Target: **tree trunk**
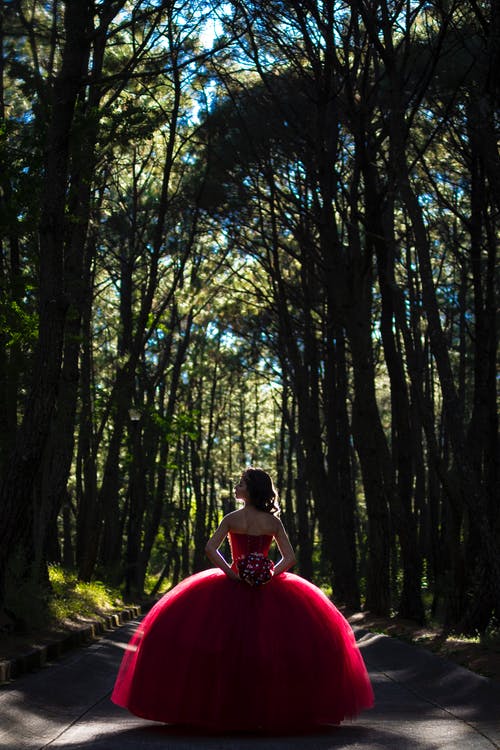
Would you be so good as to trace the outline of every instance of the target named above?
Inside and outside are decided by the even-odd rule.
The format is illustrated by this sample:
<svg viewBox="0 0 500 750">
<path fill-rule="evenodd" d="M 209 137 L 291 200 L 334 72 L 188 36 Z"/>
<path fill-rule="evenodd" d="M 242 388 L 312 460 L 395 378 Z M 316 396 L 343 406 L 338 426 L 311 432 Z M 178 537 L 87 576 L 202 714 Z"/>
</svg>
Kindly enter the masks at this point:
<svg viewBox="0 0 500 750">
<path fill-rule="evenodd" d="M 395 487 L 392 496 L 391 514 L 400 543 L 403 578 L 398 609 L 399 615 L 423 623 L 425 616 L 421 590 L 422 564 L 417 539 L 417 524 L 413 509 L 413 485 L 414 473 L 412 453 L 412 430 L 409 398 L 402 358 L 395 336 L 395 305 L 393 291 L 396 287 L 394 272 L 394 262 L 393 201 L 388 199 L 383 225 L 381 208 L 384 204 L 373 170 L 374 159 L 367 158 L 364 163 L 367 242 L 374 248 L 377 264 L 382 307 L 380 324 L 385 357 L 391 386 L 392 448 L 392 464 L 395 475 Z"/>
<path fill-rule="evenodd" d="M 141 543 L 143 513 L 144 513 L 146 497 L 144 454 L 142 439 L 142 415 L 141 420 L 130 420 L 128 433 L 130 462 L 128 496 L 129 494 L 127 530 L 127 539 L 125 557 L 125 596 L 129 598 L 141 593 L 136 590 L 137 569 Z"/>
<path fill-rule="evenodd" d="M 15 216 L 16 208 L 12 205 L 13 191 L 10 181 L 10 166 L 7 162 L 9 157 L 7 147 L 0 147 L 0 214 L 6 219 L 7 229 L 0 238 L 0 289 L 2 293 L 0 308 L 3 317 L 9 318 L 9 304 L 21 304 L 24 292 L 24 284 L 21 272 L 19 239 L 17 231 L 18 221 Z M 20 373 L 25 369 L 19 344 L 13 340 L 9 341 L 6 331 L 0 330 L 0 424 L 4 427 L 0 431 L 0 474 L 4 474 L 13 445 L 16 441 L 18 417 L 17 411 L 19 396 L 19 383 Z M 5 123 L 4 76 L 4 10 L 0 8 L 0 122 Z"/>
<path fill-rule="evenodd" d="M 350 455 L 350 428 L 347 410 L 347 367 L 345 351 L 345 339 L 343 329 L 332 321 L 328 327 L 325 357 L 325 385 L 328 475 L 331 489 L 333 588 L 337 600 L 357 609 L 360 604 L 355 531 L 356 525 L 355 519 L 356 505 Z"/>
<path fill-rule="evenodd" d="M 467 442 L 463 426 L 460 422 L 461 408 L 455 386 L 446 340 L 442 329 L 439 308 L 435 292 L 428 242 L 419 204 L 411 188 L 407 171 L 401 177 L 400 189 L 403 199 L 407 207 L 415 235 L 424 305 L 427 317 L 431 348 L 436 362 L 443 398 L 444 415 L 455 461 L 455 470 L 458 476 L 456 487 L 469 511 L 477 520 L 480 530 L 487 568 L 490 572 L 490 581 L 493 606 L 500 611 L 500 559 L 495 531 L 489 524 L 487 502 L 467 450 Z"/>
<path fill-rule="evenodd" d="M 28 512 L 37 475 L 39 471 L 56 401 L 60 375 L 64 327 L 68 303 L 64 295 L 63 253 L 66 224 L 65 214 L 71 130 L 73 126 L 76 101 L 88 67 L 90 33 L 93 9 L 86 0 L 67 0 L 65 18 L 66 41 L 62 54 L 61 68 L 54 81 L 50 122 L 47 129 L 46 157 L 39 233 L 40 253 L 39 289 L 40 293 L 39 337 L 33 372 L 33 377 L 18 438 L 0 489 L 0 608 L 3 600 L 3 580 L 8 558 L 20 540 L 24 526 L 23 520 Z"/>
<path fill-rule="evenodd" d="M 89 296 L 83 317 L 80 373 L 80 404 L 76 477 L 77 481 L 76 502 L 76 562 L 79 578 L 85 581 L 90 581 L 96 563 L 101 535 L 101 516 L 98 504 L 97 481 L 97 449 L 94 431 L 94 406 L 92 396 L 93 366 L 92 355 L 91 300 Z M 89 288 L 93 288 L 93 283 L 89 281 Z"/>
<path fill-rule="evenodd" d="M 49 521 L 55 522 L 66 499 L 68 482 L 73 457 L 75 422 L 78 401 L 79 365 L 83 314 L 91 304 L 91 267 L 95 250 L 95 242 L 87 240 L 91 203 L 92 178 L 95 166 L 95 151 L 98 134 L 98 121 L 95 115 L 101 101 L 100 86 L 95 84 L 101 77 L 106 38 L 106 27 L 101 27 L 92 47 L 92 77 L 94 81 L 86 102 L 82 91 L 79 97 L 79 134 L 73 140 L 70 175 L 71 186 L 68 202 L 68 211 L 71 221 L 66 233 L 64 252 L 64 291 L 69 304 L 66 319 L 61 377 L 57 395 L 57 407 L 42 469 L 41 494 L 39 501 L 38 523 L 40 559 L 42 563 L 45 555 L 44 529 Z"/>
<path fill-rule="evenodd" d="M 119 496 L 122 480 L 120 465 L 120 456 L 129 407 L 133 404 L 133 370 L 129 364 L 118 371 L 114 391 L 114 416 L 111 435 L 99 495 L 98 505 L 102 508 L 103 526 L 99 560 L 111 582 L 118 583 L 122 577 L 121 553 L 122 547 L 121 508 L 120 510 Z"/>
<path fill-rule="evenodd" d="M 366 608 L 371 611 L 386 615 L 390 610 L 390 544 L 391 532 L 389 516 L 390 499 L 385 474 L 385 468 L 388 460 L 386 439 L 382 429 L 375 393 L 375 377 L 372 350 L 370 317 L 366 310 L 363 318 L 363 304 L 359 297 L 356 311 L 351 311 L 347 328 L 353 364 L 354 386 L 354 396 L 352 420 L 352 429 L 355 447 L 360 461 L 368 520 L 368 558 L 366 588 Z"/>
<path fill-rule="evenodd" d="M 296 448 L 296 460 L 297 470 L 295 484 L 295 493 L 297 508 L 297 525 L 298 529 L 297 538 L 297 556 L 300 575 L 309 580 L 312 580 L 314 574 L 312 554 L 314 533 L 312 520 L 310 519 L 308 490 L 308 486 L 306 477 L 305 462 L 304 456 L 300 441 L 298 441 Z"/>
<path fill-rule="evenodd" d="M 160 526 L 165 500 L 166 478 L 166 468 L 170 449 L 169 438 L 161 434 L 156 484 L 153 490 L 154 497 L 151 509 L 146 519 L 144 530 L 144 537 L 137 565 L 135 588 L 138 593 L 142 593 L 144 589 L 144 582 L 151 553 Z M 182 365 L 185 358 L 190 339 L 193 315 L 192 309 L 187 319 L 182 338 L 179 342 L 172 369 L 171 377 L 168 386 L 168 397 L 163 418 L 166 424 L 170 424 L 173 418 L 177 401 Z M 163 382 L 160 392 L 160 402 L 163 406 L 165 385 Z M 172 327 L 177 316 L 176 309 L 171 316 Z M 166 353 L 169 360 L 171 355 L 170 347 Z M 164 370 L 164 364 L 161 369 Z"/>
</svg>

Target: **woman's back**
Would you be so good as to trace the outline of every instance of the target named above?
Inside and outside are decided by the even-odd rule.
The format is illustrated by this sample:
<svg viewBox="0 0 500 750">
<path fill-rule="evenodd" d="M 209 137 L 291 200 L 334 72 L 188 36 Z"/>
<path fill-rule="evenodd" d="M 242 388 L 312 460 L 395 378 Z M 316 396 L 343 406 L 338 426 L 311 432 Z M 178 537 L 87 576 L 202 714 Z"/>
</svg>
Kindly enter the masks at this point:
<svg viewBox="0 0 500 750">
<path fill-rule="evenodd" d="M 259 535 L 267 535 L 274 536 L 278 533 L 280 526 L 278 519 L 269 512 L 261 511 L 248 505 L 227 515 L 227 519 L 230 531 L 240 533 L 258 536 Z"/>
</svg>

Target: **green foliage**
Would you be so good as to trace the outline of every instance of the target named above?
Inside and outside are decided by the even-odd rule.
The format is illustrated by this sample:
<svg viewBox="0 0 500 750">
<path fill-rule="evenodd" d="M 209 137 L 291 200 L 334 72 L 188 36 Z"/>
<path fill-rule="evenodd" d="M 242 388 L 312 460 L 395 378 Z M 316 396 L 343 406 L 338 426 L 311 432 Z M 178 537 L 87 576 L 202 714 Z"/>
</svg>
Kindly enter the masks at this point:
<svg viewBox="0 0 500 750">
<path fill-rule="evenodd" d="M 20 573 L 22 563 L 19 558 L 11 561 L 11 575 L 8 579 L 6 601 L 7 610 L 15 617 L 17 629 L 21 631 L 63 624 L 67 620 L 77 620 L 83 618 L 96 618 L 101 614 L 115 610 L 124 604 L 119 591 L 100 581 L 84 582 L 79 580 L 74 572 L 66 569 L 57 564 L 48 565 L 48 578 L 47 585 L 40 584 L 32 571 L 29 575 Z"/>
<path fill-rule="evenodd" d="M 493 649 L 500 654 L 500 623 L 494 616 L 490 622 L 484 633 L 480 637 L 480 641 L 485 647 Z"/>
<path fill-rule="evenodd" d="M 18 302 L 4 298 L 0 302 L 0 327 L 6 339 L 6 346 L 9 347 L 16 345 L 20 346 L 24 349 L 32 348 L 38 337 L 38 315 L 23 308 Z"/>
<path fill-rule="evenodd" d="M 164 439 L 172 443 L 176 443 L 179 438 L 185 435 L 194 441 L 198 437 L 197 424 L 200 415 L 199 410 L 193 410 L 189 412 L 178 412 L 172 419 L 168 420 L 155 412 L 151 414 L 151 418 L 154 424 L 159 427 L 164 437 Z"/>
<path fill-rule="evenodd" d="M 48 600 L 48 611 L 51 619 L 60 622 L 67 619 L 90 618 L 115 609 L 123 604 L 120 592 L 100 581 L 85 582 L 79 581 L 75 573 L 55 564 L 50 564 L 49 569 L 49 578 L 51 589 L 51 593 Z"/>
</svg>

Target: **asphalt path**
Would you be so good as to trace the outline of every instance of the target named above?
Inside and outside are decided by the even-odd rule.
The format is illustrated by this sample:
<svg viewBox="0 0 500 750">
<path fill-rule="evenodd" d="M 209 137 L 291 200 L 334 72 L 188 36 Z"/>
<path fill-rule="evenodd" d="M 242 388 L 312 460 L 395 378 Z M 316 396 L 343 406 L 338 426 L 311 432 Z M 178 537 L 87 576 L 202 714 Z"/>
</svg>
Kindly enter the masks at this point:
<svg viewBox="0 0 500 750">
<path fill-rule="evenodd" d="M 272 736 L 253 734 L 212 735 L 145 721 L 112 704 L 109 697 L 124 648 L 138 621 L 132 621 L 86 648 L 79 648 L 62 659 L 0 688 L 0 748 L 7 750 L 151 750 L 190 750 L 194 748 L 209 750 L 248 750 L 252 748 L 318 750 L 348 749 L 447 750 L 489 750 L 500 747 L 500 684 L 480 676 L 424 650 L 383 635 L 357 632 L 358 640 L 374 686 L 376 705 L 355 720 L 309 735 Z"/>
</svg>

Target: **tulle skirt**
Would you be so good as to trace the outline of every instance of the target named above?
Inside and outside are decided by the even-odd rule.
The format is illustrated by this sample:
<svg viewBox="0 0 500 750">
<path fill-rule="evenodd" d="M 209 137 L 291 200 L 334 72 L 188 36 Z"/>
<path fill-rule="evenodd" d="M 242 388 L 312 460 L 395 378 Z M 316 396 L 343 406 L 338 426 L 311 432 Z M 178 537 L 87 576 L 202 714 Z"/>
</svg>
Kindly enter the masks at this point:
<svg viewBox="0 0 500 750">
<path fill-rule="evenodd" d="M 229 579 L 220 569 L 210 569 L 187 578 L 163 597 L 147 614 L 129 643 L 116 680 L 112 700 L 140 717 L 167 723 L 195 726 L 221 731 L 294 731 L 338 723 L 373 705 L 373 693 L 362 657 L 349 624 L 328 598 L 313 584 L 294 574 L 282 573 L 264 586 L 254 587 Z"/>
</svg>

